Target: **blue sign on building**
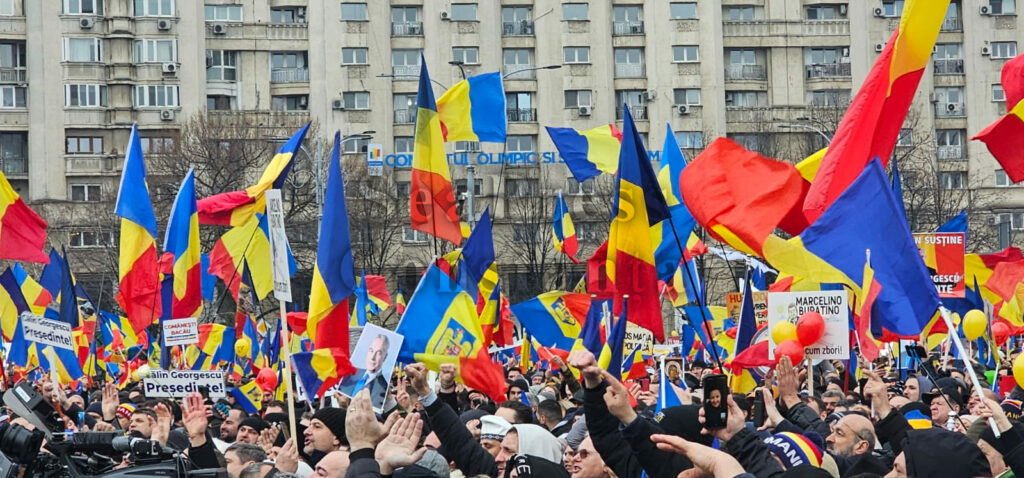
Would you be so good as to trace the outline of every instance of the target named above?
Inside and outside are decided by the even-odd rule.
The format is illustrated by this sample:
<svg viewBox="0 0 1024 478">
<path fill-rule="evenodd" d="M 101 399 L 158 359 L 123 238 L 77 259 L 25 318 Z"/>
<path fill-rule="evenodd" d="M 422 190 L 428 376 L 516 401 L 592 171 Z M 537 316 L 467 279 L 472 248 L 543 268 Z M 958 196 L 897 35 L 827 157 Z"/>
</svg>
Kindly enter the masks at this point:
<svg viewBox="0 0 1024 478">
<path fill-rule="evenodd" d="M 447 154 L 447 160 L 450 165 L 494 165 L 527 166 L 542 164 L 552 164 L 565 163 L 557 151 L 545 151 L 543 152 L 503 152 L 499 153 L 477 152 L 459 152 Z M 412 168 L 413 153 L 384 154 L 384 165 L 393 168 Z M 653 150 L 647 152 L 649 161 L 660 161 L 660 151 Z"/>
</svg>

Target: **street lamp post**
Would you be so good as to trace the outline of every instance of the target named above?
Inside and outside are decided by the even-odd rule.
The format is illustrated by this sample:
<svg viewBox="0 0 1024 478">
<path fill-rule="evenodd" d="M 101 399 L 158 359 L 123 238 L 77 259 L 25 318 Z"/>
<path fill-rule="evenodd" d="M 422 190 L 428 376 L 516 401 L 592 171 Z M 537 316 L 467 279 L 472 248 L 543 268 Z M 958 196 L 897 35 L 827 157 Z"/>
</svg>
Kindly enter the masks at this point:
<svg viewBox="0 0 1024 478">
<path fill-rule="evenodd" d="M 418 79 L 420 77 L 417 75 L 409 75 L 387 74 L 380 74 L 376 76 L 379 78 L 408 79 L 412 79 L 414 78 Z M 447 90 L 448 88 L 447 86 L 431 77 L 430 80 L 442 89 Z"/>
<path fill-rule="evenodd" d="M 825 133 L 819 129 L 812 126 L 799 124 L 778 124 L 777 127 L 781 129 L 801 129 L 814 132 L 820 135 L 825 141 L 826 145 L 831 143 L 831 138 Z"/>
<path fill-rule="evenodd" d="M 457 66 L 459 68 L 461 75 L 462 79 L 464 80 L 467 78 L 465 70 L 463 66 L 465 61 L 457 60 L 447 62 L 451 65 Z"/>
<path fill-rule="evenodd" d="M 507 73 L 502 76 L 502 80 L 506 79 L 515 74 L 529 71 L 544 70 L 548 70 L 561 69 L 563 65 L 559 64 L 554 65 L 550 65 L 535 67 L 529 67 L 515 70 Z"/>
</svg>

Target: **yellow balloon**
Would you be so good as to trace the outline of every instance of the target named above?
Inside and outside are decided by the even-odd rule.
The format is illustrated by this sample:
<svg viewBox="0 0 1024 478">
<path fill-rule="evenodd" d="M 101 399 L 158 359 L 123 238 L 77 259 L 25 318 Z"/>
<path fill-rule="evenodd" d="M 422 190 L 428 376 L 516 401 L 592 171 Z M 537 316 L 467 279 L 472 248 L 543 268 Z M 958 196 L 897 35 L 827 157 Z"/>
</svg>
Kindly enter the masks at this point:
<svg viewBox="0 0 1024 478">
<path fill-rule="evenodd" d="M 245 357 L 249 357 L 251 350 L 251 340 L 247 337 L 242 337 L 237 340 L 235 344 L 235 350 L 236 356 Z"/>
<path fill-rule="evenodd" d="M 796 327 L 795 325 L 787 321 L 783 321 L 776 324 L 772 327 L 771 334 L 772 339 L 775 344 L 779 344 L 787 340 L 797 340 Z"/>
<path fill-rule="evenodd" d="M 1016 381 L 1018 385 L 1024 388 L 1024 354 L 1020 354 L 1015 360 L 1013 364 L 1012 370 Z"/>
<path fill-rule="evenodd" d="M 967 312 L 963 318 L 963 330 L 967 339 L 974 340 L 984 335 L 987 326 L 988 320 L 984 312 L 980 310 L 974 309 Z"/>
</svg>

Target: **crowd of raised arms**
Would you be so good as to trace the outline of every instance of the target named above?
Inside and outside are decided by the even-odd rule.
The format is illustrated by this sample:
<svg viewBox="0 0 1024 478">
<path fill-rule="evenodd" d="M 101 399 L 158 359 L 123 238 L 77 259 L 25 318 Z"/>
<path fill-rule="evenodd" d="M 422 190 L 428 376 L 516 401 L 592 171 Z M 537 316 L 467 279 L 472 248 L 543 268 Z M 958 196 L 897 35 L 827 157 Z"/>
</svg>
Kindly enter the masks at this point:
<svg viewBox="0 0 1024 478">
<path fill-rule="evenodd" d="M 136 384 L 120 390 L 111 384 L 78 393 L 39 383 L 40 392 L 56 397 L 75 431 L 118 431 L 155 441 L 187 455 L 197 468 L 224 468 L 231 478 L 293 477 L 488 477 L 663 478 L 710 476 L 716 478 L 839 477 L 1001 477 L 1024 476 L 1024 426 L 1019 422 L 1024 391 L 1017 385 L 1003 397 L 983 380 L 980 395 L 961 367 L 972 366 L 984 373 L 984 366 L 941 358 L 934 364 L 908 370 L 895 367 L 886 357 L 859 366 L 862 379 L 851 378 L 840 362 L 821 361 L 810 372 L 784 357 L 762 377 L 762 385 L 749 394 L 726 394 L 727 416 L 722 427 L 708 428 L 702 401 L 701 377 L 718 372 L 699 359 L 688 364 L 684 372 L 665 375 L 650 367 L 648 378 L 622 383 L 600 367 L 590 351 L 576 351 L 567 360 L 552 358 L 549 369 L 520 369 L 516 362 L 506 363 L 507 399 L 499 403 L 456 382 L 456 366 L 443 364 L 434 381 L 423 364 L 410 364 L 395 372 L 384 413 L 375 413 L 366 389 L 350 399 L 338 392 L 312 402 L 276 402 L 268 389 L 259 414 L 247 414 L 229 397 L 215 400 L 195 392 L 181 399 L 147 398 Z M 663 375 L 682 406 L 658 407 Z M 298 432 L 289 438 L 289 407 L 295 407 Z M 11 423 L 32 427 L 24 417 L 12 416 Z M 1001 364 L 994 379 L 1010 370 L 1008 362 Z M 131 456 L 124 456 L 121 467 L 132 466 Z"/>
</svg>

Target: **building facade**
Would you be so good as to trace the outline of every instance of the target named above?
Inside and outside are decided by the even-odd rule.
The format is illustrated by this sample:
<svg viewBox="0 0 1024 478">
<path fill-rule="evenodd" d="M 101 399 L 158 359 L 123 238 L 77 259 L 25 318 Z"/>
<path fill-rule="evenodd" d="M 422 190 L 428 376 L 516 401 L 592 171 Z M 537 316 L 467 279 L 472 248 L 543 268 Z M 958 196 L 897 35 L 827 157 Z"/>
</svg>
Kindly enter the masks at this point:
<svg viewBox="0 0 1024 478">
<path fill-rule="evenodd" d="M 132 123 L 138 123 L 146 154 L 160 154 L 175 147 L 182 122 L 205 109 L 212 116 L 238 116 L 286 128 L 316 119 L 323 139 L 336 129 L 347 135 L 371 131 L 372 138 L 346 141 L 344 153 L 361 159 L 368 143 L 381 144 L 385 175 L 400 195 L 408 189 L 421 54 L 436 85 L 436 95 L 465 76 L 498 70 L 505 76 L 506 108 L 509 138 L 505 144 L 456 143 L 447 145 L 458 192 L 467 192 L 467 165 L 475 167 L 474 214 L 489 206 L 501 235 L 513 238 L 498 254 L 514 287 L 526 294 L 538 287 L 534 277 L 516 268 L 526 255 L 510 245 L 550 234 L 514 211 L 517 199 L 549 195 L 537 217 L 551 218 L 553 191 L 564 189 L 584 247 L 581 255 L 589 254 L 607 235 L 607 201 L 597 197 L 608 184 L 578 184 L 561 164 L 544 126 L 569 126 L 580 130 L 621 121 L 628 107 L 656 160 L 669 131 L 689 158 L 717 136 L 728 136 L 769 156 L 796 161 L 818 148 L 832 133 L 843 109 L 897 26 L 904 1 L 732 0 L 665 1 L 501 0 L 370 0 L 366 1 L 230 0 L 0 0 L 0 167 L 23 196 L 63 228 L 53 240 L 87 252 L 114 242 L 115 229 L 90 223 L 92 207 L 116 197 L 123 152 Z M 1014 0 L 952 1 L 898 148 L 924 147 L 941 189 L 989 195 L 984 217 L 973 217 L 995 229 L 1024 230 L 1024 192 L 1011 184 L 981 143 L 967 140 L 1007 110 L 999 82 L 1001 65 L 1015 55 L 1023 26 Z M 400 281 L 406 290 L 435 249 L 425 234 L 405 228 L 397 261 L 409 266 Z M 581 270 L 569 268 L 563 282 Z"/>
</svg>

